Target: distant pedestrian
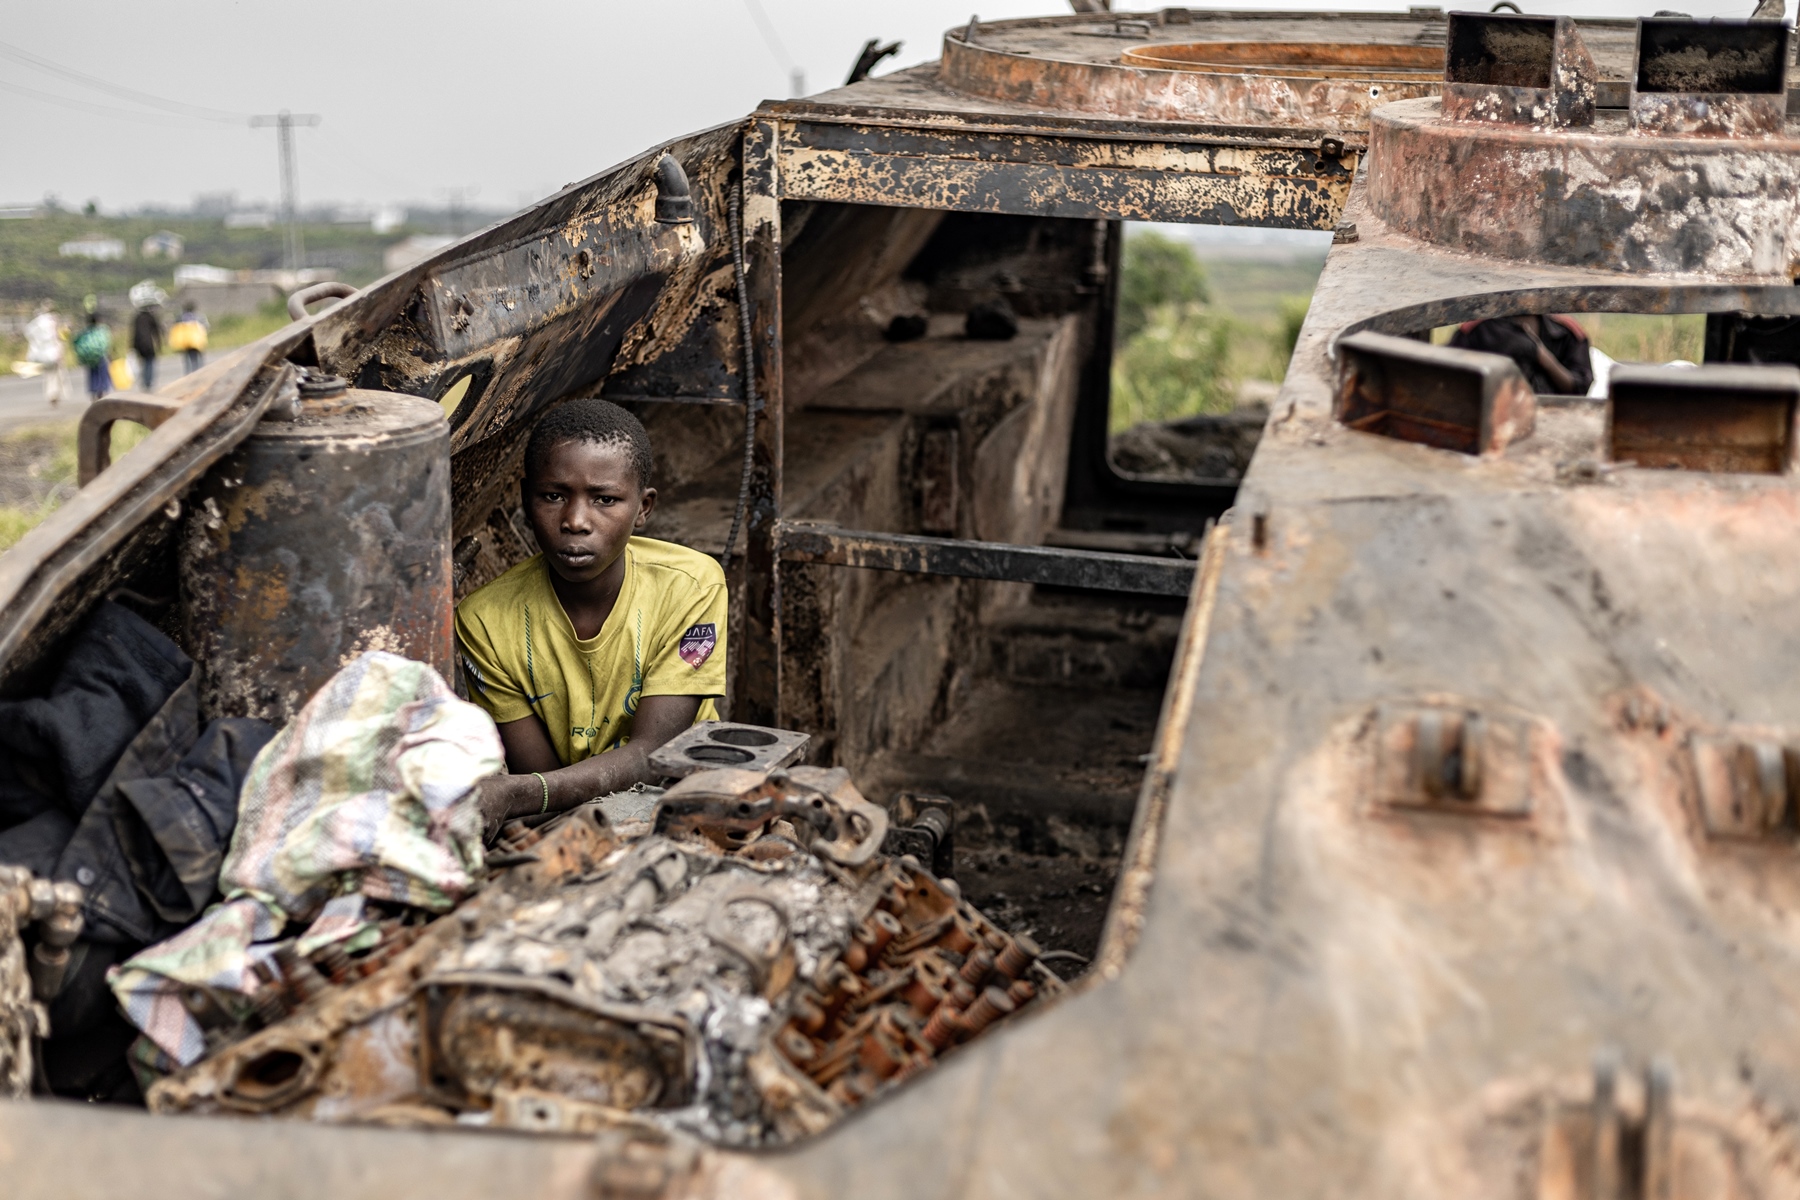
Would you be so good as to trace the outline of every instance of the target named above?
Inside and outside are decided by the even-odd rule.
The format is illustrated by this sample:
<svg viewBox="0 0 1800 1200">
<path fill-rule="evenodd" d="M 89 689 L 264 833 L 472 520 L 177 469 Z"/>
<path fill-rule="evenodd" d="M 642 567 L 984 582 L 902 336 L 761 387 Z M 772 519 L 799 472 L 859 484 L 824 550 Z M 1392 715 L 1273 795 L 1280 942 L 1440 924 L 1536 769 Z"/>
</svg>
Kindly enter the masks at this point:
<svg viewBox="0 0 1800 1200">
<path fill-rule="evenodd" d="M 87 325 L 74 339 L 71 347 L 79 364 L 87 369 L 90 400 L 98 400 L 112 390 L 110 359 L 112 344 L 111 332 L 101 319 L 98 309 L 90 309 L 87 315 Z"/>
<path fill-rule="evenodd" d="M 171 349 L 180 351 L 184 354 L 185 367 L 184 373 L 191 373 L 202 365 L 204 352 L 207 346 L 209 325 L 204 315 L 198 311 L 195 300 L 184 300 L 180 315 L 169 331 L 169 345 Z"/>
<path fill-rule="evenodd" d="M 62 323 L 51 304 L 45 302 L 25 328 L 28 361 L 41 367 L 45 378 L 45 401 L 53 407 L 61 401 L 63 390 L 62 368 L 64 352 Z"/>
<path fill-rule="evenodd" d="M 152 303 L 139 307 L 134 318 L 132 334 L 132 348 L 139 360 L 139 385 L 143 391 L 153 391 L 156 359 L 161 350 L 164 335 L 156 304 Z"/>
</svg>

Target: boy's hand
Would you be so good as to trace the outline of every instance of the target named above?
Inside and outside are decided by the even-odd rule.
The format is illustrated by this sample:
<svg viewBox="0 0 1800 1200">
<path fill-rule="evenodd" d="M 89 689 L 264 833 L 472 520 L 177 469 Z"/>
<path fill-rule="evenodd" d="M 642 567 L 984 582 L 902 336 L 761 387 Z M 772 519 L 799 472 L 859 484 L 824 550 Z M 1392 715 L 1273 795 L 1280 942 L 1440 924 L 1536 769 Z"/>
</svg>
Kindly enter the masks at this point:
<svg viewBox="0 0 1800 1200">
<path fill-rule="evenodd" d="M 483 817 L 484 841 L 491 842 L 509 819 L 546 812 L 545 795 L 548 790 L 548 811 L 563 811 L 594 797 L 629 788 L 635 783 L 652 779 L 647 756 L 694 722 L 702 700 L 698 696 L 650 696 L 641 699 L 631 741 L 569 767 L 560 767 L 541 723 L 535 716 L 499 726 L 511 774 L 494 775 L 480 781 L 478 804 Z"/>
<path fill-rule="evenodd" d="M 483 843 L 491 844 L 498 835 L 500 828 L 508 821 L 524 813 L 525 792 L 529 790 L 534 801 L 528 811 L 537 812 L 542 802 L 542 788 L 535 776 L 498 774 L 479 781 L 477 805 L 483 820 Z"/>
</svg>

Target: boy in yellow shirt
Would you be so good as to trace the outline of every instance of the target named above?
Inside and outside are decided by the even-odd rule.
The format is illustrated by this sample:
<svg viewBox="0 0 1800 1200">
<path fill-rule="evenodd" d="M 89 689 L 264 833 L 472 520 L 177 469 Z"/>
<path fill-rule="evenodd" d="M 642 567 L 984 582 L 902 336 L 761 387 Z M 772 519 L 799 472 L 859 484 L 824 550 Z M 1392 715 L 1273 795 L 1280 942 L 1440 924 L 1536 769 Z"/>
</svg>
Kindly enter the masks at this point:
<svg viewBox="0 0 1800 1200">
<path fill-rule="evenodd" d="M 466 597 L 455 611 L 458 651 L 469 696 L 493 716 L 503 740 L 509 773 L 483 782 L 480 801 L 490 832 L 511 817 L 564 809 L 653 777 L 648 754 L 698 720 L 718 719 L 714 700 L 725 691 L 727 588 L 717 561 L 695 550 L 635 535 L 655 508 L 650 441 L 639 420 L 609 401 L 587 399 L 568 402 L 536 422 L 526 446 L 523 503 L 542 552 Z"/>
</svg>

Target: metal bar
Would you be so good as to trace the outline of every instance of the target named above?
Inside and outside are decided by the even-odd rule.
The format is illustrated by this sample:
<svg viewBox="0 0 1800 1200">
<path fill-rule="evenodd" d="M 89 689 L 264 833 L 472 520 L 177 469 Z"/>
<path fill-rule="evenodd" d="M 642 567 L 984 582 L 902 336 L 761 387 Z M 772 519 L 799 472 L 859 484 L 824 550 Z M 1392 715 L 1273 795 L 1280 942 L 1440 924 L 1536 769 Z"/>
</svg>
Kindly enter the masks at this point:
<svg viewBox="0 0 1800 1200">
<path fill-rule="evenodd" d="M 835 529 L 798 522 L 779 523 L 779 551 L 782 560 L 926 574 L 1009 581 L 1094 590 L 1173 596 L 1187 596 L 1196 565 L 1189 561 L 1164 560 L 1133 555 Z"/>
<path fill-rule="evenodd" d="M 736 624 L 730 652 L 734 655 L 730 719 L 747 723 L 778 724 L 779 705 L 780 629 L 779 580 L 775 541 L 782 491 L 783 417 L 780 202 L 777 131 L 771 122 L 756 120 L 745 129 L 742 153 L 743 234 L 756 362 L 756 387 L 764 406 L 756 430 L 753 471 L 748 502 L 743 584 L 736 589 L 744 605 L 743 619 Z"/>
<path fill-rule="evenodd" d="M 1157 143 L 1123 145 L 1068 138 L 942 132 L 784 122 L 780 125 L 781 195 L 791 198 L 976 212 L 1083 218 L 1160 220 L 1318 229 L 1335 227 L 1359 158 L 1353 150 L 1329 157 L 1317 150 Z"/>
</svg>

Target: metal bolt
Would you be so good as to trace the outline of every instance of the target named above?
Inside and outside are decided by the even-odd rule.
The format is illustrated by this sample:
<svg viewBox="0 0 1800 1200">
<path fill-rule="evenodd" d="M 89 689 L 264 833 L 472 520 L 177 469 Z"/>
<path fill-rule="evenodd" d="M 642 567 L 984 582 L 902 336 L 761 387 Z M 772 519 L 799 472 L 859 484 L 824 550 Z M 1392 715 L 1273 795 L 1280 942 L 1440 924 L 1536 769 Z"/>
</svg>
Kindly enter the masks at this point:
<svg viewBox="0 0 1800 1200">
<path fill-rule="evenodd" d="M 962 1023 L 970 1037 L 978 1035 L 996 1020 L 1015 1011 L 1017 1007 L 1006 992 L 997 987 L 990 987 L 978 997 L 962 1018 Z"/>
<path fill-rule="evenodd" d="M 965 961 L 959 973 L 960 978 L 973 987 L 980 987 L 996 967 L 996 956 L 983 946 L 974 950 Z"/>
</svg>

